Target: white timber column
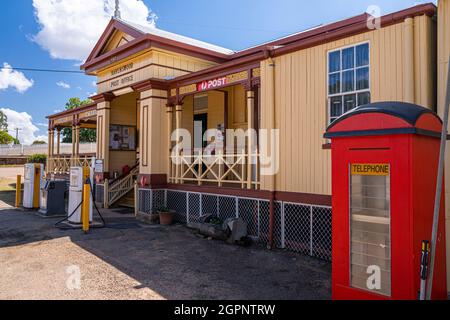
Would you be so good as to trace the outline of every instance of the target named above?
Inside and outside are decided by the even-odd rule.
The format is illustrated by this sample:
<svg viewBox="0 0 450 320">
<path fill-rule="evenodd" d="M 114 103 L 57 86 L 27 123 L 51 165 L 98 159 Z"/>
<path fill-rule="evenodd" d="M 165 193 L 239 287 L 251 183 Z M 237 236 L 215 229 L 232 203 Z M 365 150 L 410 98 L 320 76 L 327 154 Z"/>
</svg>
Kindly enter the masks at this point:
<svg viewBox="0 0 450 320">
<path fill-rule="evenodd" d="M 53 153 L 54 129 L 49 129 L 48 134 L 48 151 L 47 168 L 47 172 L 52 172 L 53 167 L 52 169 L 53 164 L 52 163 Z"/>
<path fill-rule="evenodd" d="M 168 103 L 166 111 L 167 115 L 167 131 L 168 143 L 167 147 L 168 155 L 168 160 L 169 158 L 167 170 L 168 174 L 168 181 L 171 182 L 172 172 L 172 157 L 171 159 L 172 145 L 171 137 L 173 130 L 173 118 L 174 106 L 169 104 Z"/>
<path fill-rule="evenodd" d="M 61 128 L 58 127 L 57 130 L 57 139 L 56 143 L 57 143 L 56 153 L 58 157 L 60 157 L 61 149 L 60 151 L 61 141 Z"/>
<path fill-rule="evenodd" d="M 72 136 L 72 158 L 73 160 L 76 156 L 76 145 L 75 147 L 76 141 L 76 128 L 74 124 L 72 124 L 72 128 L 71 132 Z"/>
<path fill-rule="evenodd" d="M 149 81 L 144 85 L 134 89 L 140 93 L 140 121 L 139 142 L 141 154 L 139 178 L 140 182 L 145 181 L 146 186 L 152 188 L 167 184 L 169 160 L 167 151 L 169 138 L 167 134 L 168 119 L 167 119 L 168 89 L 164 88 L 160 83 L 155 83 Z"/>
<path fill-rule="evenodd" d="M 75 137 L 76 141 L 75 148 L 75 154 L 78 159 L 80 155 L 80 126 L 78 123 L 75 127 Z"/>
<path fill-rule="evenodd" d="M 176 128 L 175 126 L 176 134 L 176 144 L 180 143 L 181 139 L 180 130 L 178 130 L 182 128 L 182 114 L 183 108 L 182 103 L 178 102 L 175 108 L 176 114 L 175 116 L 176 120 Z M 181 183 L 181 172 L 182 166 L 181 162 L 178 158 L 177 160 L 176 169 L 176 176 L 175 174 L 176 179 L 175 183 Z M 181 156 L 181 152 L 178 149 L 176 155 L 177 157 Z"/>
<path fill-rule="evenodd" d="M 437 98 L 438 102 L 438 113 L 442 118 L 444 113 L 447 85 L 449 60 L 450 54 L 450 0 L 439 0 L 438 3 L 437 34 L 438 54 L 438 64 L 437 68 L 438 86 Z M 446 243 L 447 257 L 447 288 L 450 293 L 450 170 L 447 168 L 450 168 L 450 141 L 447 142 L 446 164 L 446 168 L 445 188 L 446 192 L 445 196 L 446 202 L 446 235 L 447 239 Z"/>
<path fill-rule="evenodd" d="M 97 143 L 96 158 L 103 161 L 103 172 L 96 172 L 96 175 L 99 181 L 109 178 L 109 138 L 111 103 L 113 96 L 109 94 L 101 94 L 92 98 L 97 104 Z"/>
<path fill-rule="evenodd" d="M 247 100 L 247 121 L 248 125 L 247 132 L 247 188 L 252 190 L 253 168 L 253 164 L 255 148 L 254 148 L 256 141 L 254 141 L 254 137 L 253 132 L 255 128 L 254 118 L 255 116 L 255 90 L 247 90 L 246 94 Z"/>
<path fill-rule="evenodd" d="M 53 129 L 49 129 L 48 134 L 48 155 L 50 159 L 52 156 L 52 141 L 53 133 Z"/>
<path fill-rule="evenodd" d="M 404 101 L 410 103 L 415 103 L 415 58 L 414 54 L 415 50 L 414 39 L 414 18 L 406 18 L 404 22 L 404 45 L 405 43 L 404 64 L 405 68 L 404 73 Z"/>
</svg>

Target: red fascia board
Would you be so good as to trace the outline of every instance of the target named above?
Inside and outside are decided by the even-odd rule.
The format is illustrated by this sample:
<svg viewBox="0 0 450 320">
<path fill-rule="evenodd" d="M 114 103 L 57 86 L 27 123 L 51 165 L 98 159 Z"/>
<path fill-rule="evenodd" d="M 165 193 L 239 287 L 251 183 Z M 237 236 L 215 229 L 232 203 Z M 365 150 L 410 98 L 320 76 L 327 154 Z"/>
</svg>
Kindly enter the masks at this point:
<svg viewBox="0 0 450 320">
<path fill-rule="evenodd" d="M 274 42 L 242 52 L 236 54 L 232 56 L 232 60 L 223 64 L 206 69 L 187 75 L 179 77 L 173 80 L 172 83 L 183 84 L 201 79 L 208 74 L 235 67 L 236 65 L 248 63 L 252 61 L 267 59 L 267 53 L 271 52 L 270 56 L 278 56 L 337 40 L 357 34 L 372 31 L 367 28 L 367 14 L 363 14 L 352 18 L 338 22 L 278 41 Z M 436 12 L 436 6 L 430 3 L 406 9 L 402 11 L 387 15 L 381 18 L 381 26 L 386 27 L 393 24 L 398 23 L 409 17 L 424 15 L 433 16 Z M 291 43 L 280 48 L 274 49 L 274 46 L 281 45 L 281 42 Z"/>
<path fill-rule="evenodd" d="M 201 48 L 191 45 L 149 34 L 145 34 L 140 37 L 97 58 L 92 59 L 81 66 L 81 69 L 89 73 L 110 64 L 110 58 L 114 56 L 119 60 L 121 60 L 136 53 L 136 47 L 148 49 L 148 48 L 153 47 L 173 51 L 182 54 L 194 56 L 206 60 L 212 61 L 218 63 L 222 63 L 230 59 L 231 56 L 224 54 Z"/>
<path fill-rule="evenodd" d="M 89 103 L 91 104 L 84 105 L 80 107 L 68 110 L 62 111 L 62 112 L 47 116 L 46 118 L 49 119 L 60 118 L 58 117 L 72 115 L 81 113 L 91 109 L 95 109 L 97 108 L 97 104 L 95 103 Z"/>
<path fill-rule="evenodd" d="M 120 22 L 120 21 L 113 19 L 111 20 L 90 54 L 85 63 L 89 62 L 98 56 L 110 38 L 113 34 L 114 28 L 130 35 L 136 39 L 144 35 L 144 33 L 138 30 Z"/>
</svg>

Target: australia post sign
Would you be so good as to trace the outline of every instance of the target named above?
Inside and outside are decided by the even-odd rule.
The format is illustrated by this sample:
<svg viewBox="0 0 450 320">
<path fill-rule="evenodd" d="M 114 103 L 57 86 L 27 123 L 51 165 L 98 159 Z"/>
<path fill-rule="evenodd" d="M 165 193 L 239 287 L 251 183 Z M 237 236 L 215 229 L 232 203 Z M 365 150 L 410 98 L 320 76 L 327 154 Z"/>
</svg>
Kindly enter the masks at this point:
<svg viewBox="0 0 450 320">
<path fill-rule="evenodd" d="M 207 80 L 197 84 L 197 91 L 201 92 L 202 91 L 206 91 L 215 89 L 229 85 L 247 80 L 249 75 L 247 71 L 244 71 L 240 72 L 221 77 L 215 78 L 216 79 Z"/>
<path fill-rule="evenodd" d="M 197 91 L 205 91 L 214 89 L 222 87 L 227 85 L 228 84 L 227 79 L 227 77 L 220 77 L 222 78 L 218 78 L 201 82 L 202 83 L 197 84 Z"/>
</svg>

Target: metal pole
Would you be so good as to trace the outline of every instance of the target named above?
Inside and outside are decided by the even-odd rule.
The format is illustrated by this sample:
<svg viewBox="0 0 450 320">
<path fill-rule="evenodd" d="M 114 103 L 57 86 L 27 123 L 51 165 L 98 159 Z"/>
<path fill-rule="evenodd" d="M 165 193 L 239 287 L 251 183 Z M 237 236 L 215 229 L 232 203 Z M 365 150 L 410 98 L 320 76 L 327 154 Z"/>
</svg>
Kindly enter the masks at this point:
<svg viewBox="0 0 450 320">
<path fill-rule="evenodd" d="M 430 251 L 430 269 L 427 286 L 427 300 L 431 300 L 433 284 L 434 269 L 435 265 L 436 250 L 436 246 L 439 223 L 439 218 L 441 203 L 442 188 L 444 172 L 445 156 L 447 137 L 448 122 L 450 102 L 450 65 L 449 63 L 448 70 L 447 86 L 446 99 L 444 109 L 443 127 L 442 131 L 441 140 L 440 155 L 438 171 L 437 178 L 437 185 L 436 190 L 433 223 L 431 244 Z"/>
<path fill-rule="evenodd" d="M 83 195 L 82 216 L 82 228 L 84 233 L 88 233 L 89 232 L 90 224 L 90 205 L 91 191 L 90 182 L 86 181 L 83 187 Z"/>
<path fill-rule="evenodd" d="M 21 199 L 21 190 L 22 184 L 21 179 L 21 175 L 17 175 L 16 188 L 16 201 L 15 205 L 17 209 L 18 208 L 20 207 Z"/>
</svg>

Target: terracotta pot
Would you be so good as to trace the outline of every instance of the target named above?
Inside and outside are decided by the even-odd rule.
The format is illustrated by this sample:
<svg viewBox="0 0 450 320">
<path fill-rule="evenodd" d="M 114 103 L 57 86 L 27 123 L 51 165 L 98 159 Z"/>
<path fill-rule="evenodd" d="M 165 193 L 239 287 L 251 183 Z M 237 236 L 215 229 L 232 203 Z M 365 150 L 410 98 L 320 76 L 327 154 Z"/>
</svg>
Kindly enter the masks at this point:
<svg viewBox="0 0 450 320">
<path fill-rule="evenodd" d="M 173 222 L 173 212 L 158 212 L 159 214 L 160 224 L 163 225 L 171 225 Z"/>
</svg>

